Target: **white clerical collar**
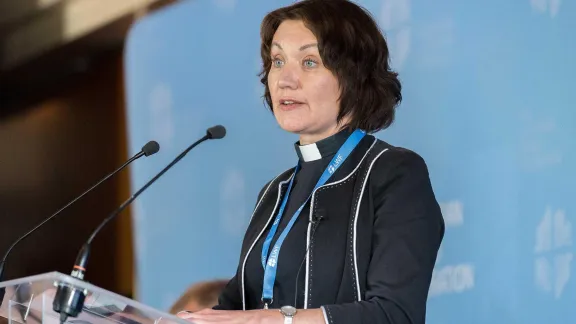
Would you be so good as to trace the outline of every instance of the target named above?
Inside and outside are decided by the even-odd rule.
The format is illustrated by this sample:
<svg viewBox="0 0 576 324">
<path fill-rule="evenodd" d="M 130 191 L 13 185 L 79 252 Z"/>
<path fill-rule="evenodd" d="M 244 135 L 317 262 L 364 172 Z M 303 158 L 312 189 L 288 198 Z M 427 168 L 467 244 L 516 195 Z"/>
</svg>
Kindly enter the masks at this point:
<svg viewBox="0 0 576 324">
<path fill-rule="evenodd" d="M 299 141 L 295 143 L 295 147 L 298 155 L 301 162 L 309 162 L 319 160 L 325 157 L 333 157 L 333 156 L 345 142 L 351 133 L 350 130 L 345 129 L 331 136 L 321 140 L 315 143 L 303 145 L 299 145 Z"/>
<path fill-rule="evenodd" d="M 299 144 L 298 147 L 299 151 L 301 160 L 304 162 L 308 162 L 318 160 L 322 158 L 322 154 L 320 152 L 316 143 L 311 143 L 313 144 L 304 145 L 300 146 Z"/>
</svg>

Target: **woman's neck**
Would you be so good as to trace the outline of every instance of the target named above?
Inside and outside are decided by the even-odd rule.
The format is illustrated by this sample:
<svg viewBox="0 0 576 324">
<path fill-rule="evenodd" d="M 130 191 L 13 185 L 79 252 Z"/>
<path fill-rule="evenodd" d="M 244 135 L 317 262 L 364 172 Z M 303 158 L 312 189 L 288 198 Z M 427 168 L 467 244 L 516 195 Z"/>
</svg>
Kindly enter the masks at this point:
<svg viewBox="0 0 576 324">
<path fill-rule="evenodd" d="M 306 133 L 300 134 L 299 139 L 299 145 L 306 145 L 318 142 L 331 136 L 337 133 L 342 130 L 341 126 L 337 126 L 322 132 L 316 133 Z"/>
</svg>

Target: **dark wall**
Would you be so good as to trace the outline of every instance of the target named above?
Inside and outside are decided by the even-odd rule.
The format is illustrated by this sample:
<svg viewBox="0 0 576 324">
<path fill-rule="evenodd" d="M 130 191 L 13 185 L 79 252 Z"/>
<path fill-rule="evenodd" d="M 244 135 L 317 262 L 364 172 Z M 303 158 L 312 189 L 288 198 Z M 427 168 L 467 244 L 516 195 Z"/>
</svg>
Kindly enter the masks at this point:
<svg viewBox="0 0 576 324">
<path fill-rule="evenodd" d="M 124 104 L 122 72 L 122 52 L 116 51 L 99 59 L 90 70 L 71 78 L 44 97 L 22 106 L 0 119 L 0 252 L 3 253 L 14 240 L 123 163 L 127 156 L 126 150 Z M 99 222 L 129 196 L 127 169 L 123 174 L 112 179 L 70 208 L 18 246 L 11 255 L 6 266 L 4 280 L 51 271 L 70 272 L 76 255 L 82 244 Z M 132 256 L 129 211 L 124 213 L 118 221 L 112 223 L 99 235 L 93 246 L 86 279 L 104 288 L 129 296 L 132 291 Z"/>
</svg>

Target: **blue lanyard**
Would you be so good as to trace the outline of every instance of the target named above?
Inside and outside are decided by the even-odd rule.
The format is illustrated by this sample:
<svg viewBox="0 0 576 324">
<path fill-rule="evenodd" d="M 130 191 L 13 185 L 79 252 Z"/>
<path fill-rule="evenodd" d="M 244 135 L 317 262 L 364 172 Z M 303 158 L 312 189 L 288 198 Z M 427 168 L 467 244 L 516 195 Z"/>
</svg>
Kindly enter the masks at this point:
<svg viewBox="0 0 576 324">
<path fill-rule="evenodd" d="M 278 213 L 266 238 L 263 245 L 261 257 L 264 270 L 264 276 L 262 300 L 265 301 L 265 309 L 273 299 L 273 291 L 277 268 L 279 253 L 284 240 L 294 224 L 306 204 L 312 196 L 312 192 L 306 200 L 295 212 L 285 229 L 282 231 L 269 256 L 268 255 L 269 249 L 283 215 L 293 184 L 297 172 L 300 168 L 299 164 L 295 167 L 295 171 L 284 197 Z M 313 191 L 325 184 L 332 175 L 343 163 L 365 135 L 366 133 L 361 130 L 355 130 L 341 147 L 323 173 L 315 186 Z"/>
</svg>

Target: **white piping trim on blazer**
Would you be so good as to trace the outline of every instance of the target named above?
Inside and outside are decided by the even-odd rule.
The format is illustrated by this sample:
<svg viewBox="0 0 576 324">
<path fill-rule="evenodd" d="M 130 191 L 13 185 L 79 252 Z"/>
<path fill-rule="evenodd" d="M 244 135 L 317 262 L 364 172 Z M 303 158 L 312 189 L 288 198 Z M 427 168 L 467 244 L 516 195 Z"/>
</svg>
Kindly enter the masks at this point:
<svg viewBox="0 0 576 324">
<path fill-rule="evenodd" d="M 314 190 L 312 194 L 310 206 L 311 206 L 310 211 L 307 238 L 307 247 L 310 243 L 310 233 L 312 216 L 313 208 L 312 208 L 314 201 L 314 195 L 318 189 L 328 186 L 335 185 L 342 182 L 347 180 L 350 177 L 357 171 L 364 160 L 368 154 L 372 149 L 378 140 L 375 137 L 373 142 L 360 161 L 351 173 L 350 173 L 344 178 L 337 181 L 322 185 Z M 308 305 L 308 301 L 309 277 L 309 260 L 310 250 L 308 247 L 308 252 L 306 256 L 306 270 L 307 268 L 305 279 L 305 294 L 304 309 L 307 309 Z"/>
<path fill-rule="evenodd" d="M 360 284 L 358 271 L 357 256 L 357 249 L 356 245 L 357 239 L 357 222 L 359 211 L 359 207 L 362 200 L 365 186 L 369 178 L 370 173 L 372 168 L 374 164 L 384 152 L 388 151 L 388 148 L 386 148 L 377 155 L 371 163 L 368 169 L 366 177 L 364 180 L 360 194 L 359 201 L 357 206 L 355 215 L 354 219 L 353 246 L 353 251 L 356 281 L 357 293 L 358 297 L 358 301 L 362 300 L 360 288 Z"/>
<path fill-rule="evenodd" d="M 305 283 L 304 294 L 305 292 L 304 305 L 304 309 L 307 309 L 308 305 L 308 300 L 309 278 L 309 255 L 310 251 L 309 246 L 310 248 L 311 232 L 311 227 L 312 223 L 309 221 L 307 231 L 307 238 L 306 245 L 308 252 L 307 250 L 306 257 L 306 266 Z M 313 192 L 310 205 L 310 213 L 309 219 L 310 221 L 313 210 L 312 205 L 313 207 L 314 194 Z"/>
<path fill-rule="evenodd" d="M 294 172 L 287 180 L 279 182 L 278 187 L 278 195 L 276 203 L 270 217 L 265 226 L 264 226 L 259 234 L 253 242 L 250 247 L 246 254 L 242 264 L 242 273 L 241 277 L 242 285 L 242 298 L 243 310 L 246 310 L 245 291 L 244 275 L 245 271 L 245 266 L 249 255 L 255 244 L 261 236 L 267 227 L 271 220 L 272 220 L 281 197 L 281 189 L 282 185 L 290 181 L 294 175 Z M 284 172 L 274 178 L 270 183 L 263 194 L 253 211 L 251 219 L 254 215 L 257 209 L 270 187 L 274 182 L 280 175 L 284 174 Z"/>
</svg>

